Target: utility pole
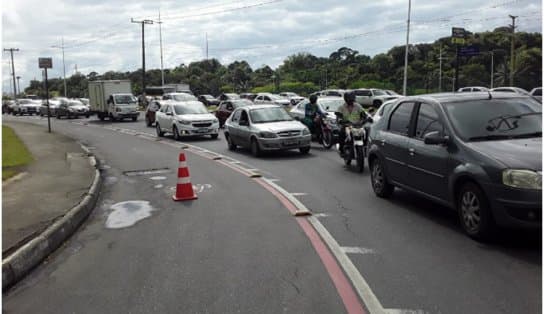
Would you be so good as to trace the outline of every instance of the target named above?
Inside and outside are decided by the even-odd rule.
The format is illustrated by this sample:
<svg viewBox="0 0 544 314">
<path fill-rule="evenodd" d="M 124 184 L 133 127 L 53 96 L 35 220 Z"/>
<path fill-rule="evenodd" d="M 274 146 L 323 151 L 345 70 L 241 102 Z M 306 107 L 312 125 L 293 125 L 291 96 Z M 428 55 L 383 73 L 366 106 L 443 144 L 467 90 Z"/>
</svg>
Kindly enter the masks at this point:
<svg viewBox="0 0 544 314">
<path fill-rule="evenodd" d="M 206 48 L 205 46 L 206 52 L 206 59 L 208 62 L 209 57 L 208 52 L 208 42 L 207 31 L 206 33 Z"/>
<path fill-rule="evenodd" d="M 153 20 L 148 20 L 136 21 L 132 18 L 131 17 L 131 22 L 133 23 L 137 23 L 141 24 L 142 32 L 142 102 L 144 105 L 148 102 L 147 101 L 145 97 L 145 33 L 144 28 L 145 30 L 145 24 L 153 24 Z"/>
<path fill-rule="evenodd" d="M 406 96 L 407 84 L 407 73 L 408 59 L 409 39 L 410 24 L 411 4 L 411 0 L 409 0 L 408 12 L 407 27 L 406 41 L 405 54 L 404 74 L 403 85 L 403 95 Z"/>
<path fill-rule="evenodd" d="M 442 61 L 444 58 L 442 56 L 442 45 L 440 45 L 440 49 L 439 64 L 439 92 L 443 91 L 442 90 Z"/>
<path fill-rule="evenodd" d="M 509 16 L 512 20 L 512 24 L 510 25 L 512 30 L 511 45 L 511 57 L 510 82 L 510 86 L 514 86 L 514 65 L 515 59 L 514 52 L 515 32 L 515 20 L 518 16 L 509 15 Z"/>
<path fill-rule="evenodd" d="M 159 26 L 160 47 L 160 51 L 161 69 L 161 79 L 162 85 L 160 86 L 164 86 L 165 84 L 164 74 L 163 59 L 163 53 L 162 34 L 162 23 L 161 19 L 160 10 L 159 8 L 159 18 L 158 22 Z"/>
<path fill-rule="evenodd" d="M 67 92 L 66 75 L 65 60 L 65 56 L 64 49 L 65 49 L 63 37 L 61 39 L 61 46 L 54 45 L 52 48 L 58 48 L 62 49 L 63 70 L 64 82 L 64 97 L 67 97 Z"/>
<path fill-rule="evenodd" d="M 13 52 L 16 51 L 18 52 L 20 50 L 17 48 L 10 48 L 8 49 L 4 49 L 4 51 L 10 51 L 11 57 L 12 74 L 13 78 L 13 84 L 14 96 L 14 100 L 17 99 L 17 93 L 16 88 L 17 90 L 16 83 L 16 78 L 15 74 L 13 56 Z"/>
</svg>

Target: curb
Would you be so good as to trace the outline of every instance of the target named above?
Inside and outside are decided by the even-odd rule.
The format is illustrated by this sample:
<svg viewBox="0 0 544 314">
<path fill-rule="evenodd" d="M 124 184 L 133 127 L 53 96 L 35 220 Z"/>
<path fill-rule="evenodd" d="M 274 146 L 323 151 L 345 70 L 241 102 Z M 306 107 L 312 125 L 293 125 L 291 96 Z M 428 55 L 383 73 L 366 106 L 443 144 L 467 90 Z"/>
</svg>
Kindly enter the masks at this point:
<svg viewBox="0 0 544 314">
<path fill-rule="evenodd" d="M 85 220 L 94 208 L 96 204 L 102 182 L 102 176 L 98 168 L 98 163 L 95 157 L 89 154 L 89 150 L 82 145 L 83 150 L 87 152 L 91 166 L 95 168 L 95 174 L 93 182 L 89 190 L 80 203 L 72 208 L 61 218 L 55 222 L 39 235 L 18 249 L 8 257 L 2 261 L 2 291 L 6 291 L 10 287 L 19 281 L 50 254 L 56 250 L 66 240 L 70 237 Z"/>
</svg>

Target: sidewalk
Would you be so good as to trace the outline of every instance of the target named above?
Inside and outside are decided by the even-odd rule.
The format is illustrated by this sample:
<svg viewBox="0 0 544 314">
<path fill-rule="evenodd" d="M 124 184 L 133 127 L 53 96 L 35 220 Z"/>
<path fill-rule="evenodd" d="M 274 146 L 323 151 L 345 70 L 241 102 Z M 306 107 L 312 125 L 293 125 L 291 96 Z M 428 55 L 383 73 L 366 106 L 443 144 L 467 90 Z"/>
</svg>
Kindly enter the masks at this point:
<svg viewBox="0 0 544 314">
<path fill-rule="evenodd" d="M 2 246 L 2 257 L 5 258 L 15 250 L 39 234 L 55 221 L 80 202 L 93 182 L 94 170 L 81 146 L 73 140 L 65 136 L 55 133 L 47 134 L 47 129 L 27 123 L 14 122 L 3 120 L 4 125 L 11 127 L 27 147 L 34 157 L 34 161 L 25 170 L 26 174 L 17 180 L 3 184 L 2 189 Z"/>
</svg>

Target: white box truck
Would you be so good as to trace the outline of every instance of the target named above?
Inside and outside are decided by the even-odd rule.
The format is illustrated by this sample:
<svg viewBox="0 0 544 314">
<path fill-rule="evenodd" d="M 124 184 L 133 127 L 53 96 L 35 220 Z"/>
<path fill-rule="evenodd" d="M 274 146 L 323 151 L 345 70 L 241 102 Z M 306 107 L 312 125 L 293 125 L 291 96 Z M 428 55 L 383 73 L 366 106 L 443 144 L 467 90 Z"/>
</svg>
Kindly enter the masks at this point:
<svg viewBox="0 0 544 314">
<path fill-rule="evenodd" d="M 89 98 L 90 110 L 97 115 L 100 120 L 108 118 L 112 121 L 121 120 L 125 118 L 129 118 L 133 121 L 137 120 L 139 115 L 136 96 L 135 98 L 132 94 L 131 85 L 129 80 L 109 80 L 105 81 L 89 81 Z"/>
</svg>

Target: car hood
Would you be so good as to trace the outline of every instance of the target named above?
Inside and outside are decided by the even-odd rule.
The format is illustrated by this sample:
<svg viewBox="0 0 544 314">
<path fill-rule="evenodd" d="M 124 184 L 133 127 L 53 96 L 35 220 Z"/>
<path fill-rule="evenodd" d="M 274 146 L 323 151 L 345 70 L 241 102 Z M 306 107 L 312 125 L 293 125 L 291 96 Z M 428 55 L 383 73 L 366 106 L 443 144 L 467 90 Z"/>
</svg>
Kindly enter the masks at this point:
<svg viewBox="0 0 544 314">
<path fill-rule="evenodd" d="M 281 104 L 290 104 L 290 100 L 288 99 L 278 99 L 271 102 L 274 102 L 272 103 Z"/>
<path fill-rule="evenodd" d="M 297 121 L 284 121 L 280 122 L 276 122 L 264 123 L 253 124 L 254 127 L 260 131 L 279 132 L 289 130 L 302 130 L 306 127 L 303 124 Z"/>
<path fill-rule="evenodd" d="M 83 110 L 88 109 L 88 107 L 84 105 L 73 105 L 75 106 L 71 106 L 69 107 L 75 110 Z"/>
<path fill-rule="evenodd" d="M 42 105 L 38 104 L 23 104 L 19 106 L 23 107 L 39 107 Z"/>
<path fill-rule="evenodd" d="M 209 113 L 205 113 L 207 114 L 189 114 L 177 115 L 175 116 L 179 119 L 182 119 L 188 121 L 200 121 L 215 120 L 216 118 L 215 116 Z"/>
<path fill-rule="evenodd" d="M 542 170 L 542 138 L 531 138 L 527 139 L 517 139 L 496 141 L 468 142 L 468 146 L 479 152 L 504 164 L 506 167 L 514 169 L 529 169 L 538 171 Z"/>
</svg>

